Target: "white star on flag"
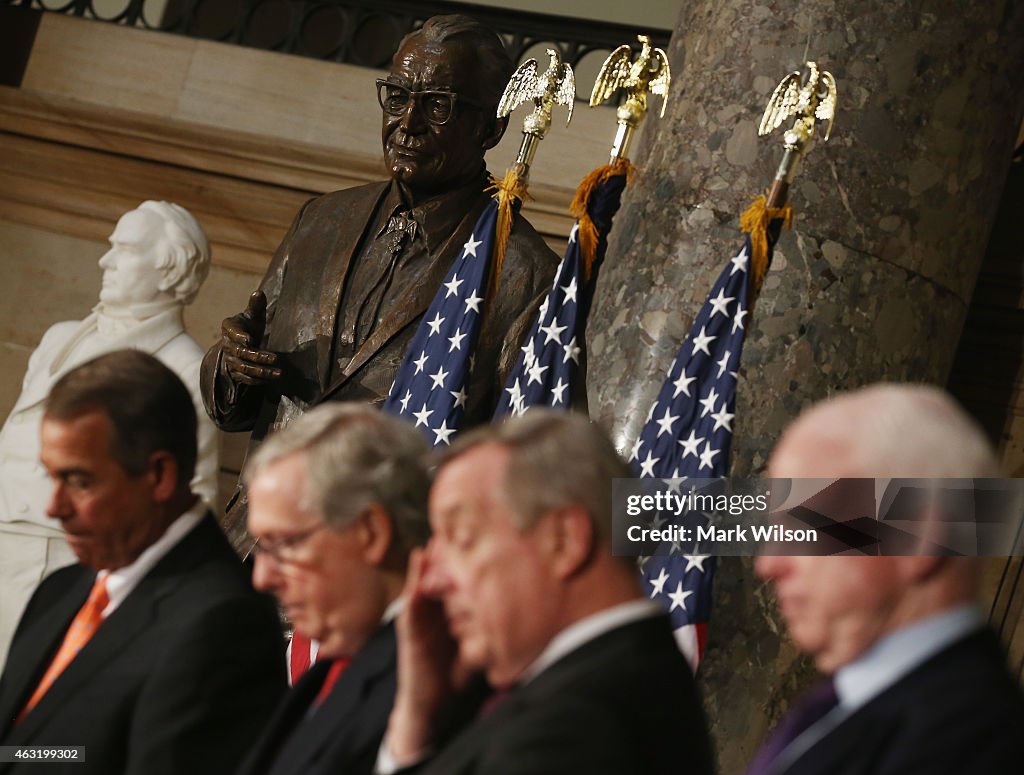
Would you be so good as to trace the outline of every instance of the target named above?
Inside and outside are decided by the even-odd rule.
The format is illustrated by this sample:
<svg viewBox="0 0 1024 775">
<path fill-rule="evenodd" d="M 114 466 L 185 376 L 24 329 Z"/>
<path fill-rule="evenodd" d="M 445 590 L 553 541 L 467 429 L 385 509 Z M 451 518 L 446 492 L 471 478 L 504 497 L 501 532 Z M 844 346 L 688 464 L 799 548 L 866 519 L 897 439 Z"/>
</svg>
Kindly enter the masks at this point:
<svg viewBox="0 0 1024 775">
<path fill-rule="evenodd" d="M 677 379 L 672 383 L 675 389 L 672 397 L 675 398 L 681 393 L 685 394 L 688 398 L 690 396 L 689 385 L 695 381 L 696 377 L 688 377 L 682 372 Z"/>
<path fill-rule="evenodd" d="M 483 300 L 483 298 L 476 295 L 475 290 L 470 296 L 465 299 L 466 312 L 472 311 L 480 314 L 480 304 Z"/>
<path fill-rule="evenodd" d="M 469 239 L 464 246 L 464 255 L 468 257 L 469 256 L 477 257 L 476 248 L 484 243 L 481 241 L 476 241 L 474 235 L 471 234 Z"/>
<path fill-rule="evenodd" d="M 572 277 L 569 284 L 566 286 L 561 286 L 564 293 L 564 300 L 569 301 L 576 302 L 577 286 L 577 282 L 576 277 Z"/>
<path fill-rule="evenodd" d="M 441 317 L 439 311 L 435 316 L 434 320 L 427 323 L 430 328 L 430 335 L 439 333 L 441 324 L 444 322 L 444 318 Z"/>
<path fill-rule="evenodd" d="M 434 387 L 440 388 L 444 387 L 444 382 L 448 375 L 448 373 L 444 371 L 443 367 L 433 374 L 430 377 L 433 383 Z"/>
<path fill-rule="evenodd" d="M 702 352 L 709 356 L 710 354 L 709 345 L 718 337 L 706 335 L 706 328 L 702 327 L 701 332 L 693 339 L 693 352 L 695 356 L 697 352 Z"/>
<path fill-rule="evenodd" d="M 718 296 L 713 299 L 709 299 L 709 302 L 712 306 L 711 318 L 718 314 L 728 317 L 727 305 L 734 300 L 734 297 L 725 297 L 724 289 L 720 288 Z"/>
<path fill-rule="evenodd" d="M 449 352 L 461 349 L 462 340 L 466 338 L 467 334 L 457 331 L 454 335 L 448 338 L 449 344 L 450 342 Z"/>
<path fill-rule="evenodd" d="M 424 404 L 420 412 L 414 413 L 414 415 L 417 421 L 416 424 L 418 426 L 422 425 L 427 426 L 429 417 L 433 412 L 433 410 L 428 410 L 426 404 Z"/>
<path fill-rule="evenodd" d="M 435 436 L 435 445 L 441 444 L 450 445 L 450 436 L 455 433 L 455 429 L 451 429 L 447 427 L 446 420 L 442 420 L 441 424 L 437 429 L 432 429 Z"/>
<path fill-rule="evenodd" d="M 719 397 L 715 389 L 712 387 L 707 396 L 699 401 L 700 404 L 703 408 L 701 412 L 701 417 L 703 417 L 714 411 L 716 403 Z"/>
<path fill-rule="evenodd" d="M 677 582 L 676 591 L 667 594 L 671 601 L 671 606 L 670 610 L 675 610 L 676 607 L 681 607 L 685 609 L 685 602 L 688 597 L 694 594 L 691 590 L 684 590 L 682 581 Z"/>
<path fill-rule="evenodd" d="M 687 456 L 692 455 L 699 458 L 698 445 L 704 441 L 704 437 L 697 437 L 695 430 L 691 427 L 689 438 L 685 440 L 679 440 L 678 444 L 682 446 L 683 450 L 682 454 L 684 458 Z"/>
<path fill-rule="evenodd" d="M 671 434 L 673 424 L 679 419 L 679 415 L 673 416 L 670 413 L 670 407 L 666 407 L 664 414 L 661 418 L 656 421 L 659 426 L 659 431 L 658 435 L 667 434 Z"/>
<path fill-rule="evenodd" d="M 457 294 L 459 288 L 464 281 L 456 276 L 453 276 L 451 280 L 443 285 L 447 289 L 446 298 Z"/>
<path fill-rule="evenodd" d="M 653 598 L 657 595 L 663 593 L 664 586 L 669 577 L 667 572 L 662 568 L 658 578 L 649 580 L 653 588 L 651 594 L 651 598 Z"/>
</svg>

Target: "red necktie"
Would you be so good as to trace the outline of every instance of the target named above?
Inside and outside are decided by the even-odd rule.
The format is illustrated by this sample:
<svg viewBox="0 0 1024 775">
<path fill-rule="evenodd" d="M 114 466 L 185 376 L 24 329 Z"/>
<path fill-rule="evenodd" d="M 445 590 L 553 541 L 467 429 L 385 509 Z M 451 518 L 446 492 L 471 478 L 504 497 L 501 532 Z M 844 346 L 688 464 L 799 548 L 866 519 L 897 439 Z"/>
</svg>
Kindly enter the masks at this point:
<svg viewBox="0 0 1024 775">
<path fill-rule="evenodd" d="M 106 577 L 97 578 L 85 603 L 73 619 L 60 647 L 33 694 L 17 719 L 19 723 L 35 706 L 59 676 L 77 655 L 92 636 L 102 621 L 102 613 L 109 602 L 106 586 Z"/>
<path fill-rule="evenodd" d="M 334 660 L 329 669 L 322 685 L 314 701 L 313 706 L 317 707 L 323 703 L 332 690 L 338 679 L 350 663 L 351 659 L 342 657 Z"/>
<path fill-rule="evenodd" d="M 316 661 L 312 654 L 312 642 L 295 631 L 292 636 L 289 653 L 289 664 L 290 686 L 296 685 L 301 677 L 312 665 Z"/>
</svg>

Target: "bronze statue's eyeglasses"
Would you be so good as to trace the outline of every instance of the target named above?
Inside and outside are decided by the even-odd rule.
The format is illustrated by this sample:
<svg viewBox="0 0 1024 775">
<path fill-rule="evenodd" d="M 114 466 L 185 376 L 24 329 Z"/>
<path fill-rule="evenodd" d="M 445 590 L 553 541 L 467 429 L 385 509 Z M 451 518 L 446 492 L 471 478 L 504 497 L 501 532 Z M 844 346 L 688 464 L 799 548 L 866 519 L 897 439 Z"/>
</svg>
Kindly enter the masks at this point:
<svg viewBox="0 0 1024 775">
<path fill-rule="evenodd" d="M 295 562 L 298 558 L 298 549 L 316 533 L 328 527 L 327 523 L 321 523 L 304 531 L 272 541 L 261 538 L 257 539 L 251 550 L 253 557 L 260 554 L 271 556 L 276 562 L 283 564 Z"/>
<path fill-rule="evenodd" d="M 432 125 L 445 125 L 454 114 L 457 104 L 465 104 L 477 107 L 481 106 L 452 92 L 440 90 L 413 91 L 401 85 L 382 79 L 377 79 L 378 100 L 383 110 L 388 114 L 394 116 L 404 116 L 411 102 L 415 102 L 423 115 Z"/>
</svg>

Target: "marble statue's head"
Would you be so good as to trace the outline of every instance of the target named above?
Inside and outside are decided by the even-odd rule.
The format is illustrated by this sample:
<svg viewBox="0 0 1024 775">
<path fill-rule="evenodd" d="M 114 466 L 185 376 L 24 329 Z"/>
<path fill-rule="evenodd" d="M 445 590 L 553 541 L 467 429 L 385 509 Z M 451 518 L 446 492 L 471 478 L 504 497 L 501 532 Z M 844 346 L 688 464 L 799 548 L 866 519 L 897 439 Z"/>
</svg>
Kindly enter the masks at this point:
<svg viewBox="0 0 1024 775">
<path fill-rule="evenodd" d="M 100 299 L 107 307 L 129 307 L 169 299 L 185 304 L 191 303 L 209 272 L 210 249 L 208 240 L 201 226 L 188 211 L 176 204 L 159 201 L 147 201 L 121 217 L 109 239 L 111 247 L 98 263 L 104 271 Z"/>
<path fill-rule="evenodd" d="M 496 118 L 496 109 L 514 65 L 498 34 L 468 16 L 458 15 L 431 17 L 421 28 L 405 37 L 394 57 L 390 75 L 377 86 L 383 113 L 383 142 L 385 162 L 391 176 L 416 198 L 442 193 L 473 181 L 484 170 L 484 153 L 501 139 L 508 120 Z"/>
</svg>

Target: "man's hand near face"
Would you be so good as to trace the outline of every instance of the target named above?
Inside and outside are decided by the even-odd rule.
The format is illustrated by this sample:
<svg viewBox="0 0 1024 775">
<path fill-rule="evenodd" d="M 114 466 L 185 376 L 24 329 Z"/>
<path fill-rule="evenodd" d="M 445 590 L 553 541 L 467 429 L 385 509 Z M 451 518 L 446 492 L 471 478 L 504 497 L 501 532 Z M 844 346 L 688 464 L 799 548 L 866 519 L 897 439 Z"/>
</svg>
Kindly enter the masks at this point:
<svg viewBox="0 0 1024 775">
<path fill-rule="evenodd" d="M 411 552 L 404 593 L 405 607 L 395 623 L 398 642 L 398 683 L 394 707 L 390 719 L 385 741 L 389 753 L 399 765 L 405 766 L 421 759 L 434 742 L 434 724 L 444 708 L 469 682 L 472 674 L 459 660 L 457 643 L 449 631 L 442 603 L 431 594 L 431 561 L 428 549 Z"/>
</svg>

